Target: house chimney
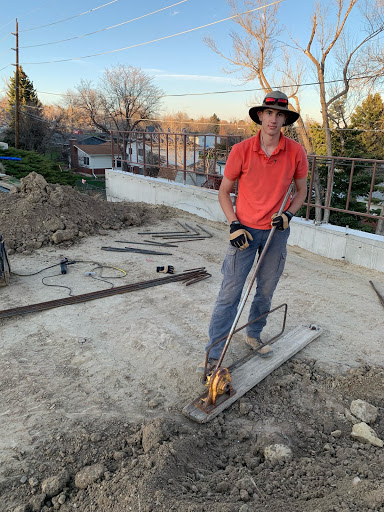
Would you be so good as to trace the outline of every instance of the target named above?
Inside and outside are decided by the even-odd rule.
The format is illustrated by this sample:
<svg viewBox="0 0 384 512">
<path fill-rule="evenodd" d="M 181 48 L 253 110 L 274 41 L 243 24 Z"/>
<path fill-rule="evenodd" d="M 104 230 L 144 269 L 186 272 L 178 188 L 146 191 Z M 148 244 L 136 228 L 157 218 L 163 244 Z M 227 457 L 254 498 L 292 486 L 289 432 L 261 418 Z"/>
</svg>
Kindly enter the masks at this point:
<svg viewBox="0 0 384 512">
<path fill-rule="evenodd" d="M 76 169 L 78 166 L 78 151 L 76 147 L 74 146 L 77 141 L 76 139 L 69 139 L 69 150 L 70 148 L 69 155 L 69 165 L 70 169 Z"/>
</svg>

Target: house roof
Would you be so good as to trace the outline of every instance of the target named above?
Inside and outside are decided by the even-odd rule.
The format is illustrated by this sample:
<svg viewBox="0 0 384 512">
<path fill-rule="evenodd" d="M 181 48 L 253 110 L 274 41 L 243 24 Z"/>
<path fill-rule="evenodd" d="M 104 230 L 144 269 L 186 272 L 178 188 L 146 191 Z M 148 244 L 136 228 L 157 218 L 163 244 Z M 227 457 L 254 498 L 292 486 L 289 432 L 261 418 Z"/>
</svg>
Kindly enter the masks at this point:
<svg viewBox="0 0 384 512">
<path fill-rule="evenodd" d="M 85 153 L 89 155 L 112 155 L 111 147 L 111 143 L 107 142 L 109 143 L 86 145 L 75 144 L 76 147 L 81 150 Z"/>
</svg>

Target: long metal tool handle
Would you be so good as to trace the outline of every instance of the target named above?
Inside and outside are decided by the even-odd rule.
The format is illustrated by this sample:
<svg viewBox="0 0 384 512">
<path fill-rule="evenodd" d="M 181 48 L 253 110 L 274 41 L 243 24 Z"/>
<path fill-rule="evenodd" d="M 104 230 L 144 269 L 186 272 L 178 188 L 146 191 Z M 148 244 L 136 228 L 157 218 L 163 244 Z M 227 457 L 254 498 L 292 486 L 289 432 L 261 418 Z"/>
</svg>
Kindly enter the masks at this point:
<svg viewBox="0 0 384 512">
<path fill-rule="evenodd" d="M 249 284 L 243 297 L 239 305 L 237 313 L 229 333 L 218 362 L 216 368 L 220 367 L 233 335 L 240 317 L 253 285 L 265 255 L 268 249 L 275 231 L 277 227 L 273 226 L 268 237 L 265 245 L 260 255 L 258 260 L 253 274 Z M 293 184 L 292 182 L 284 198 L 278 213 L 279 216 L 283 211 L 290 195 L 293 189 Z"/>
</svg>

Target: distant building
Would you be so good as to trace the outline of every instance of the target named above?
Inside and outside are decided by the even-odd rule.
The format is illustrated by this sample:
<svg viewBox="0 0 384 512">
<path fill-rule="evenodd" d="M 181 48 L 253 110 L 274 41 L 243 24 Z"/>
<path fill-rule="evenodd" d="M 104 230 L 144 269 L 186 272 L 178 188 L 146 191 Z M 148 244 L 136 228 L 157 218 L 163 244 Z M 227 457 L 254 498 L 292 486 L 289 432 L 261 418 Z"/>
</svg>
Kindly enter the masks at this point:
<svg viewBox="0 0 384 512">
<path fill-rule="evenodd" d="M 97 137 L 91 137 L 81 142 L 91 142 L 88 144 L 79 144 L 76 140 L 72 139 L 70 141 L 70 168 L 83 174 L 92 175 L 96 177 L 104 177 L 106 168 L 112 168 L 112 152 L 111 143 L 103 141 L 100 143 L 91 139 L 97 139 Z"/>
</svg>

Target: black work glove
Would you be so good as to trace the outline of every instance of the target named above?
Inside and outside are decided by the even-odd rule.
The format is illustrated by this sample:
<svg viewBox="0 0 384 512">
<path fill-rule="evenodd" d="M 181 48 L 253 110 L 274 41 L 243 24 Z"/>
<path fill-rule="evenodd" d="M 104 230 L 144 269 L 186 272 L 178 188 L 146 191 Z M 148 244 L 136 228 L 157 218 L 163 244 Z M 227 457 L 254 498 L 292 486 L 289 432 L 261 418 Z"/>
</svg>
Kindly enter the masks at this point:
<svg viewBox="0 0 384 512">
<path fill-rule="evenodd" d="M 287 210 L 280 215 L 279 216 L 276 212 L 271 216 L 272 220 L 271 225 L 275 227 L 278 230 L 284 231 L 289 225 L 290 221 L 294 215 L 289 211 Z"/>
<path fill-rule="evenodd" d="M 174 266 L 161 266 L 157 267 L 157 272 L 162 273 L 166 273 L 173 274 L 175 273 Z"/>
<path fill-rule="evenodd" d="M 241 250 L 248 248 L 249 246 L 248 240 L 253 240 L 253 237 L 239 221 L 233 221 L 230 225 L 230 241 L 231 245 Z"/>
</svg>

